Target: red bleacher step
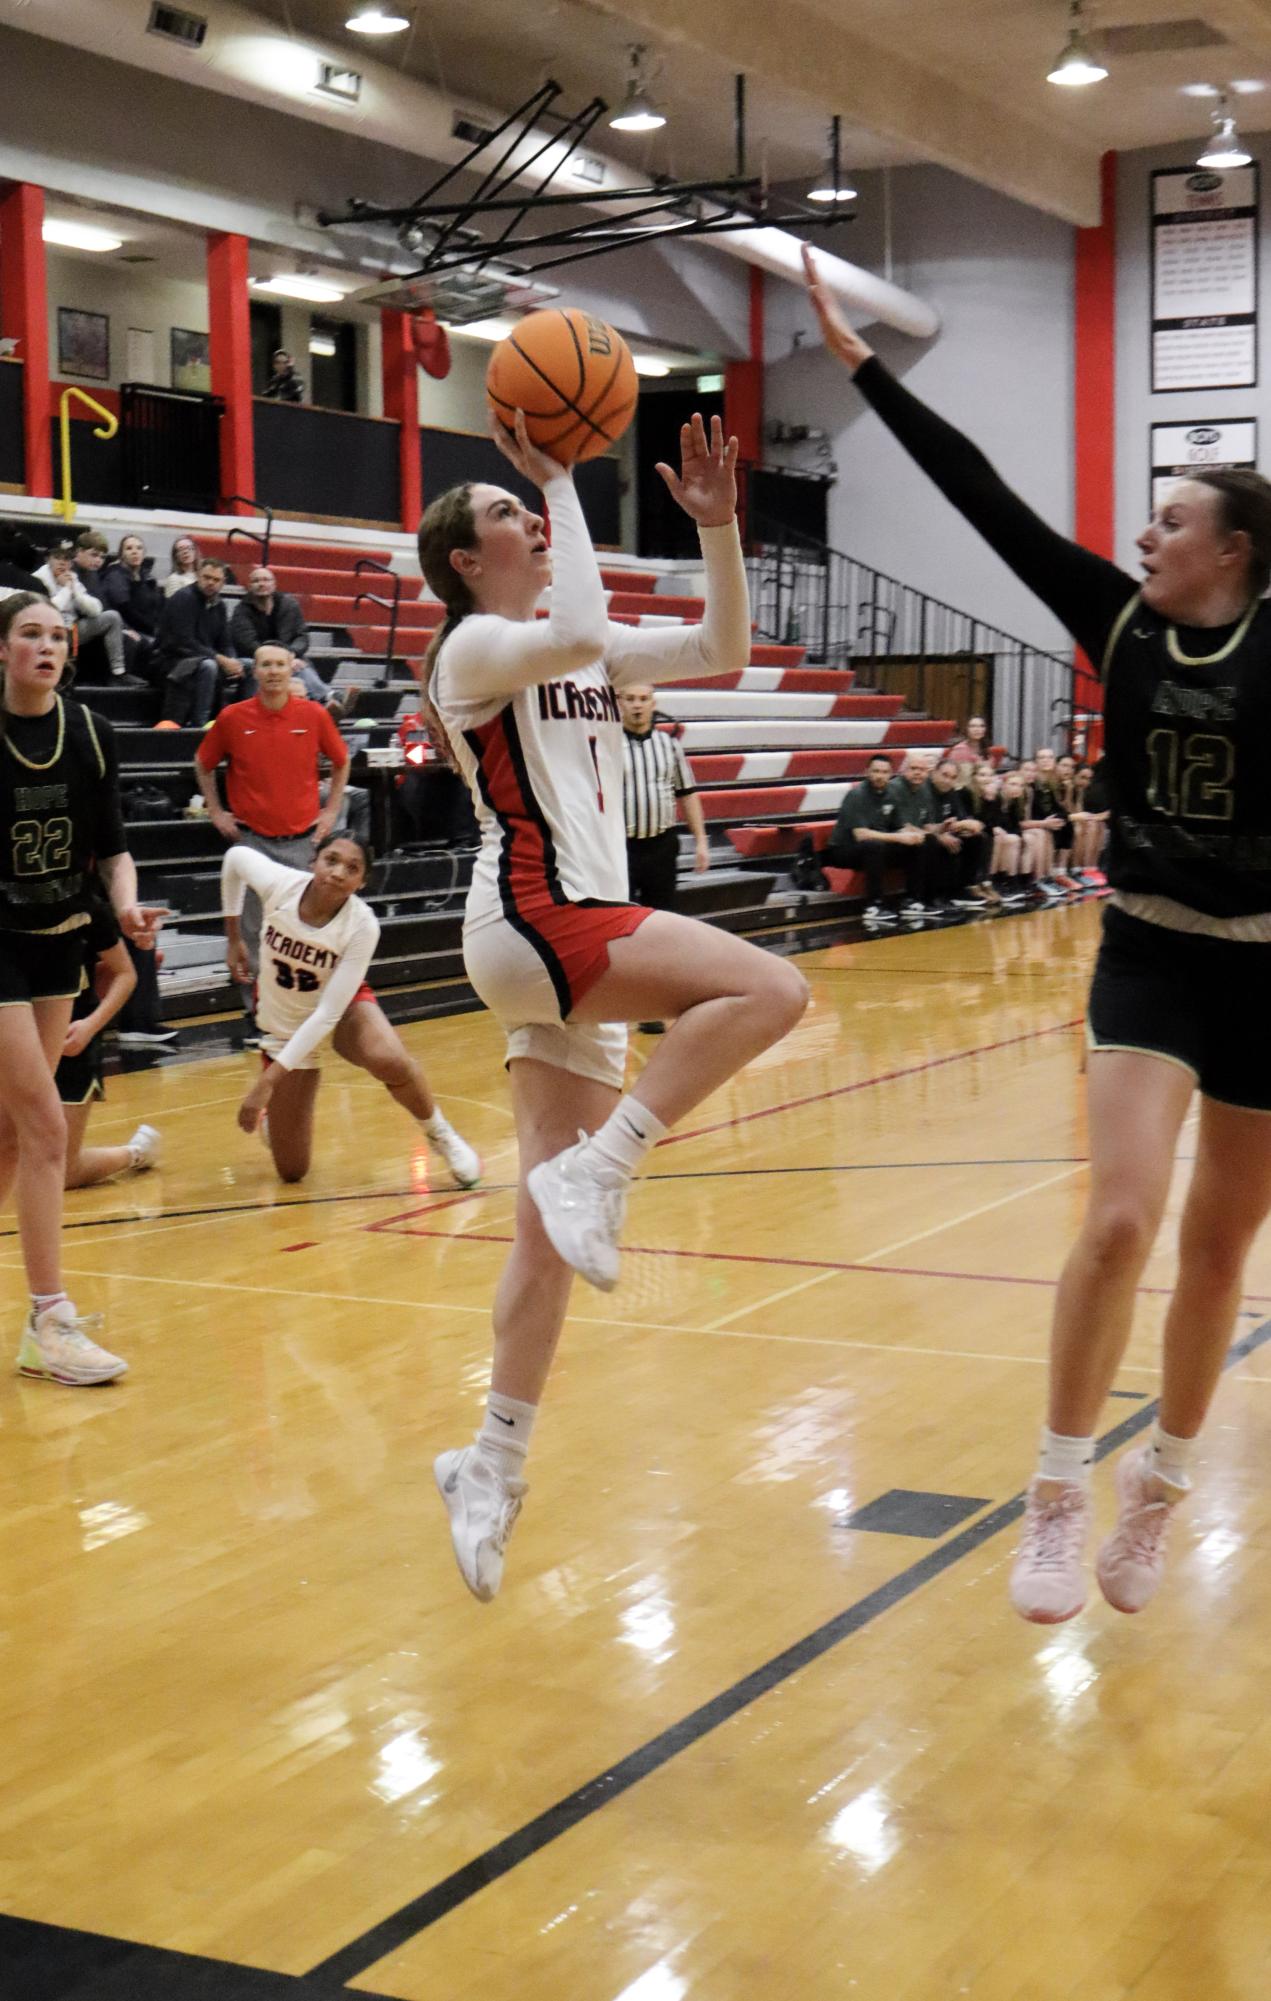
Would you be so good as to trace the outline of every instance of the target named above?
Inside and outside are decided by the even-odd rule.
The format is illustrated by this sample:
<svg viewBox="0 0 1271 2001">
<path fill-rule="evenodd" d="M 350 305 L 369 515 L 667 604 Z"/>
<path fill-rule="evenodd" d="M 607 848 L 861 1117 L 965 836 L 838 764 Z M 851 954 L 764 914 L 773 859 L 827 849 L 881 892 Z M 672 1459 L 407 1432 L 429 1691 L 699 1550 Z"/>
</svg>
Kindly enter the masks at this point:
<svg viewBox="0 0 1271 2001">
<path fill-rule="evenodd" d="M 391 559 L 391 552 L 383 549 L 344 547 L 337 544 L 314 544 L 287 541 L 275 536 L 271 543 L 270 566 L 334 570 L 351 573 L 360 558 L 369 557 L 387 564 Z M 238 568 L 243 565 L 253 566 L 260 560 L 257 544 L 239 537 L 231 541 L 225 536 L 207 536 L 200 534 L 195 539 L 202 555 L 213 556 Z"/>
<path fill-rule="evenodd" d="M 793 853 L 803 837 L 810 837 L 815 849 L 819 851 L 829 839 L 835 823 L 831 818 L 821 821 L 807 821 L 779 826 L 738 826 L 725 830 L 728 840 L 744 859 L 761 859 Z"/>
<path fill-rule="evenodd" d="M 865 748 L 838 747 L 822 750 L 797 750 L 771 753 L 771 757 L 784 759 L 785 769 L 777 775 L 792 780 L 855 779 L 864 775 L 872 757 L 886 753 L 881 745 Z M 740 778 L 749 758 L 766 755 L 762 753 L 707 753 L 691 755 L 688 760 L 694 779 L 700 784 L 728 784 Z"/>
<path fill-rule="evenodd" d="M 609 602 L 610 616 L 622 614 L 653 615 L 679 619 L 693 623 L 700 622 L 704 612 L 704 600 L 699 597 L 677 596 L 642 593 L 614 593 Z"/>
</svg>

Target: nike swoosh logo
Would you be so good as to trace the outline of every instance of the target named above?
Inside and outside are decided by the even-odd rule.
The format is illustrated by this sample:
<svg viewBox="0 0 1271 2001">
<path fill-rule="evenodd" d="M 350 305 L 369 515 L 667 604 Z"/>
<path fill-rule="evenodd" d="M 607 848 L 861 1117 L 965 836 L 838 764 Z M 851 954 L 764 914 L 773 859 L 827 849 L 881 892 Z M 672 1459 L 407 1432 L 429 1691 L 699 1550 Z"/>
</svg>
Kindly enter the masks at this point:
<svg viewBox="0 0 1271 2001">
<path fill-rule="evenodd" d="M 515 1420 L 503 1416 L 499 1413 L 495 1412 L 488 1413 L 497 1419 L 496 1420 L 503 1423 L 510 1428 L 514 1428 Z"/>
</svg>

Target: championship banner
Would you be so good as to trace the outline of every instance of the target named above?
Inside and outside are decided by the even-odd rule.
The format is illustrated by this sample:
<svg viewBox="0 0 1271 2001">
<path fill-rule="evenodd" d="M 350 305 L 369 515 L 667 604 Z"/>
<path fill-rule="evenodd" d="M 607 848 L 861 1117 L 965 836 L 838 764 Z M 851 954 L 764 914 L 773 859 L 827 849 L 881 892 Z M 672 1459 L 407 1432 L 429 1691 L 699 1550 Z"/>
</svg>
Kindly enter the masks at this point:
<svg viewBox="0 0 1271 2001">
<path fill-rule="evenodd" d="M 1205 468 L 1256 468 L 1257 451 L 1257 426 L 1255 418 L 1214 421 L 1202 420 L 1176 424 L 1152 424 L 1151 429 L 1151 507 L 1154 512 L 1165 488 L 1173 481 Z"/>
<path fill-rule="evenodd" d="M 1155 170 L 1152 175 L 1152 393 L 1212 388 L 1242 388 L 1256 385 L 1258 170 L 1257 164 L 1222 172 L 1200 168 Z"/>
</svg>

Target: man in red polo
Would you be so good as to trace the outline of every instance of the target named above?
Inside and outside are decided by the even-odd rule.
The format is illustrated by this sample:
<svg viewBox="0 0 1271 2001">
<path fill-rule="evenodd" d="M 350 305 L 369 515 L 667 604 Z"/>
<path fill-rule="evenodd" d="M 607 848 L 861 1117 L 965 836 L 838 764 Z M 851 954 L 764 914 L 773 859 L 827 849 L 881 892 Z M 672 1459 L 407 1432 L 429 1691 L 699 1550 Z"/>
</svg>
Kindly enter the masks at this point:
<svg viewBox="0 0 1271 2001">
<path fill-rule="evenodd" d="M 256 695 L 222 710 L 205 734 L 195 757 L 194 771 L 212 823 L 228 842 L 245 844 L 292 868 L 309 868 L 317 845 L 338 821 L 349 773 L 349 750 L 326 708 L 291 694 L 294 659 L 288 648 L 268 642 L 257 649 L 254 661 Z M 261 913 L 259 900 L 249 891 L 241 918 L 241 935 L 256 974 Z M 325 805 L 320 798 L 320 758 L 331 761 L 332 775 Z M 217 782 L 217 768 L 225 764 L 227 806 L 222 805 Z"/>
</svg>

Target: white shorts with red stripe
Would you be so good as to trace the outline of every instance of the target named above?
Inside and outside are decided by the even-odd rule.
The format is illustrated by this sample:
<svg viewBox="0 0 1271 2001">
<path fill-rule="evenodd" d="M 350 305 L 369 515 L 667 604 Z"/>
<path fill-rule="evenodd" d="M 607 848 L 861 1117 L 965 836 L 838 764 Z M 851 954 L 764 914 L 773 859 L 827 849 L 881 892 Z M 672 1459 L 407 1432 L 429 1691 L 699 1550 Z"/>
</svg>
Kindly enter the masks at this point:
<svg viewBox="0 0 1271 2001">
<path fill-rule="evenodd" d="M 467 973 L 479 997 L 504 1026 L 508 1040 L 508 1057 L 529 1057 L 618 1089 L 624 1082 L 627 1035 L 626 1023 L 580 1024 L 567 1018 L 607 968 L 610 943 L 632 934 L 650 913 L 641 906 L 565 903 L 543 907 L 514 923 L 506 918 L 487 920 L 464 932 L 464 957 Z"/>
</svg>

